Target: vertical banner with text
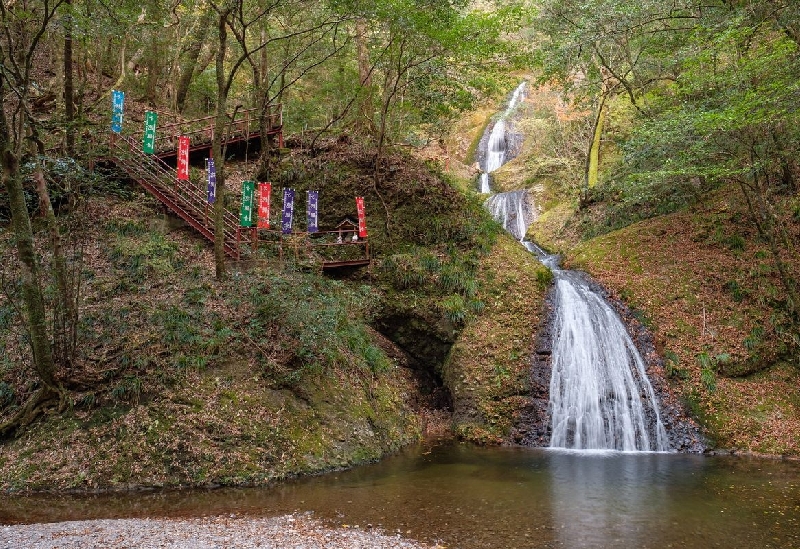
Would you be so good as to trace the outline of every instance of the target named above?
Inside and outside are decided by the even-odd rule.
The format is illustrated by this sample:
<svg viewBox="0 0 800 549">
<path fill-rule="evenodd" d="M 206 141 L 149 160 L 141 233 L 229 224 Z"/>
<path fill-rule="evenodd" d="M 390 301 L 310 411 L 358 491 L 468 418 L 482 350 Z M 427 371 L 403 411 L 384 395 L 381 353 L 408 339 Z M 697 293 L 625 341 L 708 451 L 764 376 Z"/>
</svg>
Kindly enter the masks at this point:
<svg viewBox="0 0 800 549">
<path fill-rule="evenodd" d="M 215 202 L 216 194 L 216 173 L 214 159 L 210 157 L 207 161 L 207 200 L 209 204 L 213 204 Z"/>
<path fill-rule="evenodd" d="M 189 136 L 180 136 L 179 141 L 177 163 L 177 171 L 178 173 L 177 178 L 180 180 L 189 180 Z"/>
<path fill-rule="evenodd" d="M 240 216 L 240 225 L 243 227 L 252 227 L 252 213 L 254 200 L 255 184 L 253 181 L 243 181 L 242 186 L 242 196 Z"/>
<path fill-rule="evenodd" d="M 356 201 L 358 220 L 358 236 L 361 238 L 365 238 L 368 236 L 367 233 L 365 213 L 364 198 L 362 197 L 356 197 Z"/>
<path fill-rule="evenodd" d="M 257 228 L 270 229 L 270 211 L 271 189 L 271 183 L 267 182 L 261 182 L 259 185 L 259 204 Z"/>
<path fill-rule="evenodd" d="M 307 231 L 310 233 L 314 233 L 318 232 L 318 191 L 307 191 Z"/>
<path fill-rule="evenodd" d="M 114 133 L 121 133 L 122 129 L 123 116 L 124 100 L 124 91 L 114 90 L 112 92 L 112 119 L 111 128 Z"/>
<path fill-rule="evenodd" d="M 152 111 L 146 111 L 145 116 L 143 143 L 143 152 L 146 154 L 154 154 L 155 150 L 155 137 L 157 121 L 157 113 Z"/>
<path fill-rule="evenodd" d="M 283 207 L 281 227 L 282 234 L 292 234 L 293 215 L 295 194 L 295 189 L 284 188 L 283 197 Z"/>
</svg>

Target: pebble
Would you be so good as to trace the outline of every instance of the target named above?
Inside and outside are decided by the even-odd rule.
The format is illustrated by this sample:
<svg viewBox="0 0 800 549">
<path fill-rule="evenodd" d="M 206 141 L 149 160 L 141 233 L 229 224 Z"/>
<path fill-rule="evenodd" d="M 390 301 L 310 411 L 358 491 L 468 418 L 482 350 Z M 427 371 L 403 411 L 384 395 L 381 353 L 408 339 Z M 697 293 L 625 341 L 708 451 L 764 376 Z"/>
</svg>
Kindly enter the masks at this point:
<svg viewBox="0 0 800 549">
<path fill-rule="evenodd" d="M 390 535 L 376 530 L 364 531 L 351 526 L 347 528 L 332 528 L 308 515 L 290 515 L 268 518 L 227 515 L 222 516 L 182 519 L 111 519 L 3 526 L 0 530 L 0 549 L 234 549 L 435 549 L 443 546 L 423 544 L 397 535 Z"/>
</svg>

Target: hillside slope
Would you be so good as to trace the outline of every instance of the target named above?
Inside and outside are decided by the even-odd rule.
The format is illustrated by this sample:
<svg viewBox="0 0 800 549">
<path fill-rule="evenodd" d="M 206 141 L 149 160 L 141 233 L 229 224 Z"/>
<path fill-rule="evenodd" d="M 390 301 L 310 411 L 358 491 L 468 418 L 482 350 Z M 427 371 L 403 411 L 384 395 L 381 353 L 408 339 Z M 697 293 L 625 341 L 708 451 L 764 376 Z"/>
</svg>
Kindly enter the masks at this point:
<svg viewBox="0 0 800 549">
<path fill-rule="evenodd" d="M 124 489 L 141 486 L 199 486 L 259 484 L 293 475 L 315 473 L 374 460 L 427 434 L 448 434 L 451 392 L 457 408 L 474 428 L 457 430 L 472 440 L 501 441 L 509 436 L 511 417 L 525 383 L 524 361 L 540 292 L 529 288 L 540 267 L 527 260 L 510 276 L 504 269 L 520 253 L 497 236 L 500 230 L 470 193 L 463 193 L 446 177 L 412 157 L 403 154 L 387 158 L 377 187 L 368 151 L 343 138 L 329 142 L 311 158 L 298 147 L 284 158 L 278 185 L 320 190 L 320 226 L 330 227 L 355 214 L 354 196 L 365 196 L 373 266 L 332 277 L 321 276 L 303 251 L 278 257 L 274 248 L 241 265 L 231 264 L 233 274 L 226 282 L 216 282 L 210 245 L 165 213 L 161 206 L 136 188 L 106 178 L 61 218 L 71 226 L 69 242 L 82 278 L 78 354 L 71 368 L 58 372 L 67 392 L 68 409 L 51 413 L 0 444 L 0 488 L 4 490 L 69 489 Z M 0 298 L 4 331 L 0 420 L 10 417 L 36 388 L 13 295 Z M 490 327 L 504 343 L 489 346 L 478 361 L 450 349 L 466 347 Z M 477 372 L 472 381 L 482 392 L 477 398 L 464 401 L 460 380 Z M 3 246 L 7 277 L 14 276 L 16 258 L 6 231 Z M 515 322 L 503 320 L 526 293 L 528 298 Z"/>
</svg>

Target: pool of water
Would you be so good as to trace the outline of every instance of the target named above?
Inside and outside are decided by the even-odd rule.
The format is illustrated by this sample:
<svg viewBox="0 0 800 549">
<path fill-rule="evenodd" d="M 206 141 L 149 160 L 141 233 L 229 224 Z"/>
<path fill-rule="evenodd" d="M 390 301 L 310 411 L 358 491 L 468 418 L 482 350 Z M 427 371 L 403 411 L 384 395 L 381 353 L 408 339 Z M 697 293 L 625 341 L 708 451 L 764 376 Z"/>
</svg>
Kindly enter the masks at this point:
<svg viewBox="0 0 800 549">
<path fill-rule="evenodd" d="M 309 511 L 333 524 L 377 528 L 425 541 L 438 541 L 452 548 L 609 548 L 613 547 L 660 548 L 800 548 L 800 462 L 739 457 L 666 454 L 589 453 L 517 448 L 478 448 L 464 444 L 431 443 L 405 451 L 380 462 L 348 471 L 286 482 L 267 488 L 168 491 L 84 496 L 0 496 L 0 523 L 25 523 L 98 518 L 159 516 L 176 517 L 221 514 L 270 515 Z"/>
</svg>

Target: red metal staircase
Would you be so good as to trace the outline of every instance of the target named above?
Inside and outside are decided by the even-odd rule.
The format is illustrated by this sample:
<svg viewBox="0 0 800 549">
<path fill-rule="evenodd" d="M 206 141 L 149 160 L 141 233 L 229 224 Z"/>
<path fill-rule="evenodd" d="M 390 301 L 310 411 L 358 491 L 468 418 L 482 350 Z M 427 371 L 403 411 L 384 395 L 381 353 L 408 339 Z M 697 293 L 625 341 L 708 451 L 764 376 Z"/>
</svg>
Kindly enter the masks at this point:
<svg viewBox="0 0 800 549">
<path fill-rule="evenodd" d="M 118 167 L 209 241 L 213 242 L 215 231 L 212 205 L 208 204 L 205 184 L 177 179 L 177 171 L 163 160 L 177 155 L 175 144 L 179 135 L 188 135 L 196 150 L 209 148 L 213 135 L 213 117 L 163 126 L 156 141 L 155 154 L 144 154 L 142 147 L 142 132 L 131 135 L 112 133 L 110 145 L 112 159 Z M 292 232 L 303 236 L 303 248 L 307 254 L 315 256 L 323 270 L 344 267 L 362 266 L 371 264 L 368 240 L 350 238 L 357 233 L 356 226 L 344 228 L 340 225 L 336 230 L 316 232 L 312 235 L 302 232 Z M 224 251 L 227 256 L 237 260 L 263 245 L 277 245 L 279 256 L 283 257 L 284 237 L 279 230 L 265 230 L 241 228 L 238 214 L 226 209 L 224 215 Z M 261 133 L 251 131 L 251 125 L 256 119 L 251 116 L 251 111 L 238 111 L 231 115 L 225 138 L 227 144 L 259 138 Z M 283 146 L 281 105 L 274 105 L 269 112 L 269 135 L 276 136 L 279 146 Z M 265 241 L 259 232 L 277 235 Z M 362 249 L 363 253 L 352 252 Z M 296 244 L 295 256 L 299 248 Z"/>
<path fill-rule="evenodd" d="M 190 181 L 177 179 L 177 172 L 158 157 L 144 153 L 139 142 L 134 137 L 112 134 L 111 147 L 116 164 L 150 193 L 193 228 L 210 241 L 214 242 L 214 230 L 213 207 L 208 204 L 205 189 Z M 224 251 L 229 257 L 240 259 L 242 251 L 239 219 L 234 213 L 226 209 L 224 216 Z"/>
</svg>

